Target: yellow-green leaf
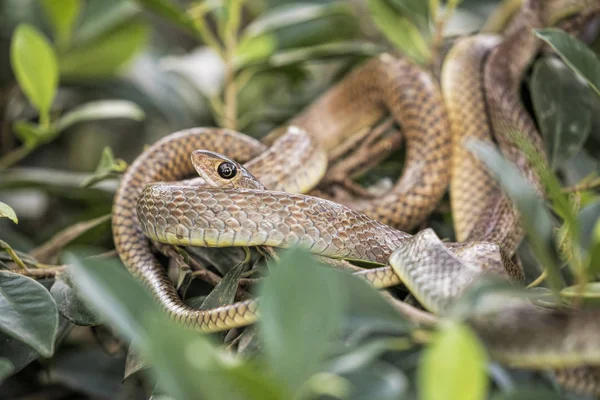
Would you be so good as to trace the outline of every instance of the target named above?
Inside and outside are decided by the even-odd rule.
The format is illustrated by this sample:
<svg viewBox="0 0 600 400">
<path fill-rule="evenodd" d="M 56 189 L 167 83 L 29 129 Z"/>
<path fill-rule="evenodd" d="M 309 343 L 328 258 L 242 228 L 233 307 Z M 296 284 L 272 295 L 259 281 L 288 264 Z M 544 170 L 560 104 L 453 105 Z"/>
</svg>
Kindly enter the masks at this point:
<svg viewBox="0 0 600 400">
<path fill-rule="evenodd" d="M 112 76 L 142 48 L 146 43 L 148 36 L 148 26 L 144 23 L 139 22 L 126 24 L 106 35 L 91 43 L 86 43 L 85 47 L 79 47 L 70 51 L 60 58 L 60 69 L 61 75 L 67 78 L 95 78 Z"/>
<path fill-rule="evenodd" d="M 52 25 L 56 42 L 61 46 L 66 46 L 70 38 L 73 26 L 81 10 L 81 0 L 42 0 L 42 4 L 45 12 L 49 19 Z"/>
<path fill-rule="evenodd" d="M 485 350 L 471 329 L 459 323 L 451 322 L 442 329 L 436 336 L 434 340 L 424 352 L 418 372 L 418 380 L 419 398 L 423 400 L 482 400 L 487 398 L 488 380 L 486 373 L 487 357 Z"/>
<path fill-rule="evenodd" d="M 14 211 L 11 207 L 6 204 L 2 202 L 0 202 L 0 217 L 3 217 L 11 219 L 15 224 L 18 224 L 18 219 L 15 212 Z"/>
<path fill-rule="evenodd" d="M 47 38 L 34 27 L 26 24 L 21 24 L 16 29 L 13 36 L 10 51 L 11 65 L 18 83 L 29 100 L 39 111 L 43 116 L 48 114 L 56 93 L 58 82 L 58 71 L 56 55 Z"/>
</svg>

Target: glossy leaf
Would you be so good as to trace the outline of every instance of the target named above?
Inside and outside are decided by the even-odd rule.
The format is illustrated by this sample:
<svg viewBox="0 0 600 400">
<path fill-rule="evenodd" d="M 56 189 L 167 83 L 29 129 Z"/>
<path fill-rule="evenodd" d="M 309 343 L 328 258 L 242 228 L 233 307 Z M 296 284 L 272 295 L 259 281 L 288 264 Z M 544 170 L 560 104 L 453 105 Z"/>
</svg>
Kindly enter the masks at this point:
<svg viewBox="0 0 600 400">
<path fill-rule="evenodd" d="M 487 362 L 487 356 L 485 350 L 473 332 L 466 326 L 452 321 L 446 325 L 437 333 L 433 342 L 424 350 L 418 372 L 418 387 L 421 400 L 482 400 L 486 398 L 489 384 L 486 372 Z"/>
<path fill-rule="evenodd" d="M 431 53 L 428 45 L 418 28 L 415 24 L 394 10 L 386 0 L 368 0 L 368 6 L 375 23 L 390 41 L 416 63 L 423 64 L 427 62 L 431 57 Z"/>
<path fill-rule="evenodd" d="M 70 39 L 72 28 L 81 10 L 81 0 L 42 0 L 42 4 L 45 12 L 52 24 L 56 42 L 62 46 L 66 45 Z"/>
<path fill-rule="evenodd" d="M 39 353 L 35 351 L 32 347 L 10 336 L 0 332 L 0 357 L 9 360 L 12 365 L 13 369 L 12 373 L 16 373 L 32 362 L 40 357 Z"/>
<path fill-rule="evenodd" d="M 60 71 L 62 76 L 69 79 L 99 78 L 112 76 L 120 70 L 147 42 L 149 30 L 146 24 L 139 22 L 132 22 L 124 25 L 90 43 L 71 49 L 60 58 Z"/>
<path fill-rule="evenodd" d="M 262 339 L 266 358 L 273 374 L 289 388 L 290 393 L 294 393 L 311 375 L 317 372 L 329 347 L 329 342 L 340 327 L 345 298 L 341 283 L 332 270 L 318 263 L 313 256 L 299 249 L 295 249 L 286 252 L 260 289 L 261 303 L 260 335 Z"/>
<path fill-rule="evenodd" d="M 29 345 L 47 358 L 54 353 L 54 343 L 58 328 L 58 310 L 55 302 L 44 286 L 32 279 L 12 272 L 0 271 L 0 331 L 5 333 Z"/>
<path fill-rule="evenodd" d="M 550 166 L 554 169 L 579 152 L 591 130 L 591 108 L 589 107 L 590 95 L 589 89 L 561 62 L 555 58 L 546 58 L 535 64 L 531 82 L 531 90 L 534 107 L 546 147 L 546 152 Z"/>
<path fill-rule="evenodd" d="M 14 222 L 16 224 L 18 224 L 18 219 L 15 212 L 14 211 L 10 206 L 2 202 L 0 202 L 0 218 L 8 218 Z"/>
<path fill-rule="evenodd" d="M 600 61 L 595 54 L 586 44 L 565 32 L 558 29 L 544 29 L 536 32 L 536 35 L 550 45 L 573 71 L 574 71 L 588 83 L 598 96 L 600 96 Z"/>
<path fill-rule="evenodd" d="M 19 85 L 29 100 L 39 111 L 41 115 L 48 115 L 57 90 L 59 77 L 56 56 L 53 49 L 45 36 L 34 27 L 26 24 L 21 24 L 16 28 L 11 42 L 10 57 L 12 68 Z"/>
<path fill-rule="evenodd" d="M 50 292 L 56 302 L 61 315 L 74 324 L 80 326 L 95 326 L 103 324 L 106 321 L 95 312 L 90 309 L 88 304 L 81 297 L 81 295 L 73 286 L 71 274 L 71 269 L 66 269 L 65 271 L 57 275 L 55 281 L 51 287 Z"/>
<path fill-rule="evenodd" d="M 547 270 L 550 283 L 556 292 L 565 285 L 555 260 L 552 234 L 553 224 L 547 209 L 533 187 L 514 164 L 505 159 L 496 147 L 488 143 L 477 141 L 469 141 L 466 146 L 483 162 L 496 178 L 508 196 L 516 206 L 519 212 L 530 242 L 533 246 L 535 254 Z"/>
<path fill-rule="evenodd" d="M 68 112 L 55 122 L 56 130 L 60 132 L 67 129 L 73 125 L 84 121 L 110 119 L 130 119 L 140 121 L 145 118 L 145 113 L 138 105 L 132 102 L 124 100 L 101 100 L 83 104 Z"/>
</svg>

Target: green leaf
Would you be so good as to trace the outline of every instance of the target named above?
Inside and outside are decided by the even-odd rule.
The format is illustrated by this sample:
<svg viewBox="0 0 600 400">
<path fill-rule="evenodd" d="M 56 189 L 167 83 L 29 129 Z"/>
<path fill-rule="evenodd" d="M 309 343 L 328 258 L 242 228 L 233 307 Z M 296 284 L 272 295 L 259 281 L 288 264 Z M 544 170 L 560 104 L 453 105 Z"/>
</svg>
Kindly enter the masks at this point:
<svg viewBox="0 0 600 400">
<path fill-rule="evenodd" d="M 529 240 L 533 247 L 536 256 L 547 270 L 550 284 L 556 292 L 564 286 L 564 281 L 555 260 L 553 234 L 552 236 L 553 223 L 543 201 L 538 195 L 533 187 L 513 163 L 505 159 L 496 147 L 488 143 L 477 141 L 469 141 L 466 146 L 483 162 L 492 173 L 500 184 L 505 192 L 516 206 L 520 214 L 521 220 L 528 235 Z"/>
<path fill-rule="evenodd" d="M 329 348 L 332 337 L 340 329 L 342 313 L 345 301 L 341 283 L 332 270 L 318 263 L 313 256 L 300 249 L 288 250 L 282 255 L 281 260 L 261 287 L 260 292 L 261 317 L 259 321 L 259 333 L 263 343 L 265 355 L 272 373 L 289 388 L 290 393 L 295 393 L 310 376 L 317 372 Z"/>
<path fill-rule="evenodd" d="M 5 358 L 0 358 L 0 382 L 1 382 L 7 377 L 11 375 L 14 370 L 14 367 L 12 363 L 9 359 Z"/>
<path fill-rule="evenodd" d="M 34 27 L 26 24 L 21 24 L 15 29 L 11 44 L 11 65 L 19 85 L 29 100 L 39 111 L 42 116 L 48 115 L 57 90 L 59 77 L 56 56 L 47 38 Z"/>
<path fill-rule="evenodd" d="M 85 46 L 100 39 L 121 26 L 135 21 L 135 17 L 141 14 L 141 10 L 139 6 L 132 1 L 114 0 L 103 0 L 101 1 L 86 1 L 85 8 L 85 12 L 79 25 L 73 36 L 73 41 L 72 45 L 76 47 Z"/>
<path fill-rule="evenodd" d="M 190 32 L 197 34 L 198 32 L 195 24 L 193 18 L 184 11 L 170 1 L 166 0 L 134 0 L 147 9 L 152 11 L 178 26 Z"/>
<path fill-rule="evenodd" d="M 590 274 L 600 274 L 600 219 L 595 222 L 593 231 L 592 240 L 592 244 L 588 250 L 589 258 L 589 270 Z"/>
<path fill-rule="evenodd" d="M 59 133 L 75 124 L 86 121 L 108 119 L 130 119 L 140 121 L 145 118 L 145 113 L 138 105 L 132 102 L 124 100 L 101 100 L 83 104 L 70 111 L 55 122 L 55 128 Z"/>
<path fill-rule="evenodd" d="M 57 274 L 56 278 L 50 290 L 50 292 L 57 304 L 58 309 L 63 317 L 64 317 L 74 324 L 80 326 L 95 326 L 103 324 L 105 322 L 97 313 L 90 310 L 88 303 L 81 298 L 81 295 L 73 286 L 71 274 L 71 269 L 67 268 L 64 272 Z"/>
<path fill-rule="evenodd" d="M 25 147 L 32 149 L 44 143 L 51 141 L 55 136 L 52 124 L 47 128 L 22 120 L 18 120 L 13 123 L 13 128 L 17 137 L 22 141 Z"/>
<path fill-rule="evenodd" d="M 83 79 L 108 77 L 114 75 L 144 47 L 147 41 L 149 32 L 148 26 L 140 21 L 125 24 L 92 42 L 69 50 L 60 58 L 60 71 L 62 76 L 68 79 Z"/>
<path fill-rule="evenodd" d="M 0 218 L 8 218 L 14 222 L 16 224 L 18 224 L 18 219 L 15 212 L 14 211 L 11 207 L 6 204 L 2 202 L 0 202 Z"/>
<path fill-rule="evenodd" d="M 544 29 L 536 31 L 536 35 L 550 45 L 573 71 L 585 80 L 596 93 L 600 97 L 600 62 L 594 52 L 583 42 L 558 29 Z"/>
<path fill-rule="evenodd" d="M 386 0 L 368 0 L 367 3 L 373 19 L 375 23 L 388 39 L 401 51 L 407 55 L 410 59 L 418 64 L 425 64 L 431 57 L 431 52 L 427 43 L 416 25 L 408 19 L 396 12 Z"/>
<path fill-rule="evenodd" d="M 67 45 L 70 39 L 73 26 L 81 10 L 81 0 L 43 0 L 42 3 L 44 10 L 49 19 L 52 24 L 56 42 L 62 47 Z"/>
<path fill-rule="evenodd" d="M 239 281 L 245 270 L 245 263 L 239 263 L 230 270 L 215 287 L 205 299 L 199 309 L 207 309 L 214 308 L 233 303 L 235 299 L 235 295 L 237 291 Z"/>
<path fill-rule="evenodd" d="M 517 389 L 509 391 L 505 393 L 497 393 L 492 396 L 490 400 L 564 400 L 567 398 L 562 395 L 558 393 L 545 389 L 531 388 L 517 388 Z"/>
<path fill-rule="evenodd" d="M 5 333 L 29 345 L 45 357 L 50 357 L 54 352 L 54 343 L 58 328 L 58 310 L 55 302 L 46 288 L 31 278 L 5 271 L 0 271 L 0 331 Z"/>
<path fill-rule="evenodd" d="M 473 332 L 465 325 L 453 322 L 449 322 L 435 335 L 435 339 L 424 351 L 418 371 L 418 387 L 421 400 L 482 400 L 487 397 L 488 385 L 488 379 L 486 374 L 487 358 L 485 350 Z"/>
<path fill-rule="evenodd" d="M 109 147 L 105 147 L 102 153 L 101 158 L 94 174 L 90 177 L 86 179 L 81 183 L 81 187 L 85 188 L 90 187 L 99 182 L 117 175 L 124 172 L 128 167 L 126 162 L 120 159 L 116 159 L 111 148 Z"/>
<path fill-rule="evenodd" d="M 210 341 L 208 337 L 184 328 L 166 317 L 145 289 L 114 260 L 97 260 L 82 257 L 83 253 L 76 254 L 68 253 L 66 258 L 74 267 L 74 280 L 79 288 L 93 304 L 95 308 L 99 309 L 116 328 L 132 341 L 143 357 L 153 366 L 162 387 L 176 399 L 210 398 L 216 400 L 258 399 L 277 400 L 282 398 L 276 383 L 266 377 L 260 370 L 249 364 L 237 359 L 231 354 L 217 349 Z"/>
<path fill-rule="evenodd" d="M 564 64 L 555 58 L 549 57 L 540 61 L 535 65 L 531 81 L 531 92 L 536 115 L 543 135 L 550 166 L 554 169 L 579 152 L 589 135 L 591 128 L 591 114 L 589 90 Z"/>
<path fill-rule="evenodd" d="M 33 361 L 39 358 L 41 355 L 30 346 L 10 336 L 0 332 L 0 357 L 9 360 L 14 368 L 13 373 L 18 372 Z"/>
<path fill-rule="evenodd" d="M 587 301 L 591 301 L 595 304 L 600 303 L 600 282 L 593 282 L 591 283 L 587 283 L 583 289 L 583 291 L 579 285 L 577 285 L 564 288 L 561 292 L 561 296 L 571 299 L 578 299 L 580 298 Z"/>
</svg>

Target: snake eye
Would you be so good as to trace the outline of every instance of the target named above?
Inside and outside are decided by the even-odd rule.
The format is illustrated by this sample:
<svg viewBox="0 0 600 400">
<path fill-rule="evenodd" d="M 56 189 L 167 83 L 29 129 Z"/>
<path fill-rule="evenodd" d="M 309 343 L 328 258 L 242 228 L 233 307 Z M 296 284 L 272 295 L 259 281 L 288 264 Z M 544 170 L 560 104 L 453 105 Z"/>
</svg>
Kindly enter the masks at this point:
<svg viewBox="0 0 600 400">
<path fill-rule="evenodd" d="M 237 173 L 237 169 L 235 165 L 230 162 L 223 162 L 218 166 L 217 171 L 220 176 L 225 179 L 229 179 L 233 178 L 236 174 Z"/>
</svg>

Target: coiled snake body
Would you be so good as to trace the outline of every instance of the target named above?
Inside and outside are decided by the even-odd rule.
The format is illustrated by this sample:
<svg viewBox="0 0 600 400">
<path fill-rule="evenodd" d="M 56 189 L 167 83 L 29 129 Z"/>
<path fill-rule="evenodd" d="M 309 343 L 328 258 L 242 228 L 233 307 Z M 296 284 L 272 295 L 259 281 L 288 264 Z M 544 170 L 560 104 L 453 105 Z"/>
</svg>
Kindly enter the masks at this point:
<svg viewBox="0 0 600 400">
<path fill-rule="evenodd" d="M 299 245 L 329 257 L 367 260 L 395 266 L 368 270 L 359 274 L 379 288 L 403 282 L 427 308 L 436 313 L 445 311 L 447 302 L 463 290 L 453 283 L 461 279 L 465 286 L 487 270 L 519 280 L 520 271 L 509 259 L 524 236 L 515 209 L 477 160 L 463 148 L 465 138 L 495 139 L 507 158 L 516 163 L 538 189 L 542 186 L 530 165 L 506 132 L 520 131 L 541 151 L 540 140 L 533 123 L 520 104 L 518 89 L 522 74 L 540 45 L 529 30 L 557 22 L 561 9 L 598 11 L 600 4 L 591 0 L 561 0 L 544 2 L 529 0 L 508 30 L 504 40 L 489 36 L 475 36 L 458 43 L 447 56 L 442 73 L 442 91 L 428 74 L 407 61 L 383 54 L 358 68 L 295 119 L 285 133 L 269 147 L 240 133 L 217 129 L 194 129 L 173 134 L 153 145 L 135 161 L 124 176 L 116 196 L 113 211 L 113 230 L 117 251 L 129 270 L 146 284 L 168 313 L 180 322 L 203 331 L 222 330 L 255 322 L 258 304 L 253 300 L 209 310 L 193 310 L 182 302 L 150 248 L 146 235 L 155 240 L 174 244 L 208 246 L 261 245 L 284 247 Z M 401 179 L 387 195 L 356 210 L 325 200 L 294 193 L 307 192 L 316 185 L 327 169 L 327 155 L 351 133 L 370 125 L 388 112 L 401 124 L 407 143 L 406 165 Z M 194 170 L 189 157 L 195 149 L 209 149 L 246 164 L 237 170 L 247 169 L 268 189 L 228 187 L 201 187 L 190 181 L 183 185 L 167 183 L 188 177 Z M 430 229 L 411 236 L 388 225 L 410 230 L 434 210 L 450 181 L 454 221 L 460 243 L 443 245 Z M 203 174 L 205 184 L 219 186 L 219 179 Z M 456 265 L 473 267 L 470 275 Z"/>
</svg>

